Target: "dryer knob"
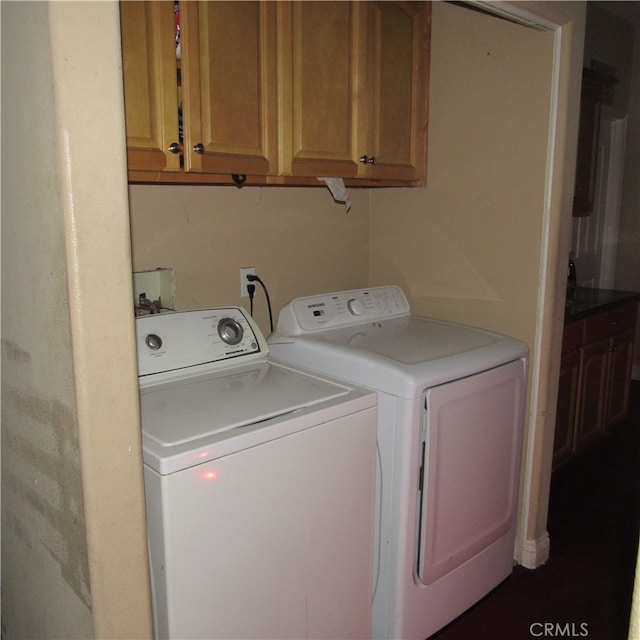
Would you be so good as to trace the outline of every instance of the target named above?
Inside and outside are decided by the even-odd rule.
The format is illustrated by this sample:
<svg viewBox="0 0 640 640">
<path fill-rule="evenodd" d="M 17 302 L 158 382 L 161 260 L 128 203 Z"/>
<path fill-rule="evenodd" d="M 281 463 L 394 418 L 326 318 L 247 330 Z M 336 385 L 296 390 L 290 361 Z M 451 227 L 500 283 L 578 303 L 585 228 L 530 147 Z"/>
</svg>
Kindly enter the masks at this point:
<svg viewBox="0 0 640 640">
<path fill-rule="evenodd" d="M 350 313 L 355 316 L 360 316 L 364 314 L 366 309 L 363 303 L 357 299 L 353 298 L 348 301 L 347 305 Z"/>
</svg>

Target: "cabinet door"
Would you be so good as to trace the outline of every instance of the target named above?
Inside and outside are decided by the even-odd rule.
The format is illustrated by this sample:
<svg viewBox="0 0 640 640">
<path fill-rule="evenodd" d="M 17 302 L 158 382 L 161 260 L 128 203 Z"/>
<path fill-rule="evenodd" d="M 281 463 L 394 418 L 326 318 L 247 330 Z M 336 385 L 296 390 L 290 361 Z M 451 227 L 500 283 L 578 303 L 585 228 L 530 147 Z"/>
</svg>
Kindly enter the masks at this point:
<svg viewBox="0 0 640 640">
<path fill-rule="evenodd" d="M 358 84 L 359 51 L 357 45 L 357 38 L 362 2 L 318 2 L 278 2 L 278 27 L 280 62 L 280 108 L 281 118 L 280 141 L 280 168 L 283 175 L 318 177 L 322 176 L 349 177 L 356 176 L 358 169 L 355 130 L 362 88 Z"/>
<path fill-rule="evenodd" d="M 578 349 L 564 354 L 561 359 L 556 418 L 553 457 L 553 466 L 555 467 L 571 456 L 573 451 L 575 431 L 579 384 L 579 378 L 581 354 Z"/>
<path fill-rule="evenodd" d="M 366 100 L 359 124 L 358 158 L 364 157 L 358 174 L 363 177 L 417 181 L 424 180 L 426 172 L 428 71 L 431 3 L 419 2 L 373 1 L 361 3 L 366 10 L 366 31 L 362 38 L 366 41 Z"/>
<path fill-rule="evenodd" d="M 576 431 L 575 448 L 579 448 L 601 434 L 603 425 L 606 396 L 607 371 L 609 351 L 609 338 L 584 346 L 582 352 L 581 375 L 578 425 Z"/>
<path fill-rule="evenodd" d="M 185 170 L 206 173 L 267 175 L 276 173 L 277 120 L 275 2 L 182 2 L 181 7 L 182 64 L 182 107 L 184 127 Z"/>
<path fill-rule="evenodd" d="M 587 83 L 583 83 L 580 108 L 580 118 L 578 148 L 574 194 L 573 217 L 590 215 L 593 208 L 593 203 L 595 187 L 598 136 L 599 132 L 600 110 L 599 98 L 601 93 L 596 86 Z"/>
<path fill-rule="evenodd" d="M 605 426 L 609 427 L 624 419 L 628 415 L 629 403 L 629 394 L 631 379 L 631 372 L 633 361 L 635 330 L 631 329 L 611 337 L 610 345 L 609 372 L 607 406 Z"/>
<path fill-rule="evenodd" d="M 600 122 L 601 102 L 606 91 L 615 82 L 614 78 L 589 69 L 583 69 L 583 75 L 580 108 L 580 115 L 573 206 L 573 217 L 589 216 L 593 209 L 595 192 L 598 155 L 598 140 L 600 128 Z"/>
<path fill-rule="evenodd" d="M 120 3 L 127 147 L 128 170 L 175 171 L 180 170 L 178 115 L 177 65 L 176 60 L 174 11 L 172 2 L 125 1 Z M 173 143 L 174 153 L 168 150 Z"/>
</svg>

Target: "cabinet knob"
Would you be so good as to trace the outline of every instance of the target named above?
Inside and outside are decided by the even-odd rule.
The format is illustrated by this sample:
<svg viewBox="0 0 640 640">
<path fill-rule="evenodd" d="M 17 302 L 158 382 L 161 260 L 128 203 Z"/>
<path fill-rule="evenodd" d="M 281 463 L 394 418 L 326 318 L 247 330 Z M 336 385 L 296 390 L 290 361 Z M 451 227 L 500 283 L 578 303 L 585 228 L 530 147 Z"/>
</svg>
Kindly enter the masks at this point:
<svg viewBox="0 0 640 640">
<path fill-rule="evenodd" d="M 364 164 L 370 164 L 372 165 L 376 163 L 376 160 L 374 156 L 370 157 L 366 155 L 362 155 L 359 159 L 360 162 Z"/>
<path fill-rule="evenodd" d="M 180 147 L 179 143 L 175 142 L 174 142 L 170 144 L 168 148 L 169 152 L 173 153 L 174 154 L 178 154 L 180 151 Z"/>
<path fill-rule="evenodd" d="M 198 143 L 193 147 L 193 151 L 199 154 L 204 154 L 205 150 L 204 146 L 202 143 Z"/>
</svg>

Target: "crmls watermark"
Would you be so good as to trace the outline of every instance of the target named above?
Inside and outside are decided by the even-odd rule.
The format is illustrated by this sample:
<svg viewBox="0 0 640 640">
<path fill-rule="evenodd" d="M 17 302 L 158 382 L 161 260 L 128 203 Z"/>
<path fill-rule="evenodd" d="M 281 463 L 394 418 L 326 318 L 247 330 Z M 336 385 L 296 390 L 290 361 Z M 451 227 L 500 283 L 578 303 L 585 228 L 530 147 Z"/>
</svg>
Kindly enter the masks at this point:
<svg viewBox="0 0 640 640">
<path fill-rule="evenodd" d="M 588 637 L 589 633 L 588 625 L 586 622 L 578 623 L 573 622 L 569 623 L 535 622 L 530 625 L 529 630 L 531 636 L 537 638 L 581 638 Z"/>
</svg>

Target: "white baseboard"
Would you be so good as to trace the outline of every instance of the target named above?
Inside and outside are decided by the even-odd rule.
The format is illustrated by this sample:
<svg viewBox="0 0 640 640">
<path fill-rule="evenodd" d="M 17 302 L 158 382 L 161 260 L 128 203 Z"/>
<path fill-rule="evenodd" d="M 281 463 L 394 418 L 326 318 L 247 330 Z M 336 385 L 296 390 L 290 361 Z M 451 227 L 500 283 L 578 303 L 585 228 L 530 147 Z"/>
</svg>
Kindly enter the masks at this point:
<svg viewBox="0 0 640 640">
<path fill-rule="evenodd" d="M 550 552 L 550 540 L 548 532 L 546 530 L 538 539 L 526 539 L 519 544 L 519 549 L 516 549 L 516 562 L 529 569 L 535 569 L 542 565 L 548 560 Z"/>
</svg>

